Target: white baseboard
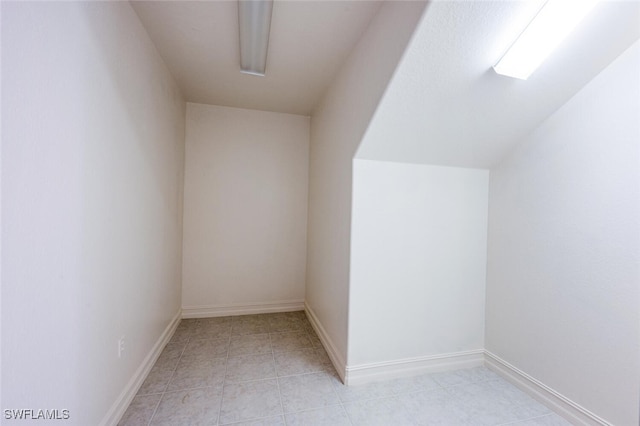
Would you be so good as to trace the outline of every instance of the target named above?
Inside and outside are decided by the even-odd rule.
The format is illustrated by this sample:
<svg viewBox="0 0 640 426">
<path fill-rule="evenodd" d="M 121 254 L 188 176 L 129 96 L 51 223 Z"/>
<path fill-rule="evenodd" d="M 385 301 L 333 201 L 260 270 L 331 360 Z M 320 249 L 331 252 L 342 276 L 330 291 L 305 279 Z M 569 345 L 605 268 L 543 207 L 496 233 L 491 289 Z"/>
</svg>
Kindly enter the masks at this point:
<svg viewBox="0 0 640 426">
<path fill-rule="evenodd" d="M 164 348 L 171 338 L 181 319 L 181 311 L 179 310 L 164 331 L 133 376 L 129 381 L 101 422 L 99 426 L 116 426 L 125 412 L 131 402 Z"/>
<path fill-rule="evenodd" d="M 485 350 L 485 363 L 488 368 L 499 374 L 509 381 L 536 399 L 550 408 L 573 424 L 580 425 L 612 426 L 610 423 L 556 391 L 519 369 L 510 364 L 491 352 Z"/>
<path fill-rule="evenodd" d="M 346 378 L 345 383 L 349 385 L 358 385 L 376 381 L 403 377 L 420 374 L 475 367 L 483 365 L 484 361 L 484 350 L 480 349 L 476 350 L 420 357 L 395 360 L 390 361 L 349 366 L 346 367 Z"/>
<path fill-rule="evenodd" d="M 185 306 L 182 309 L 182 318 L 201 318 L 240 315 L 285 312 L 304 310 L 304 300 L 294 300 L 292 301 L 279 301 L 264 303 L 251 303 L 239 304 L 217 305 Z"/>
<path fill-rule="evenodd" d="M 305 301 L 304 306 L 308 318 L 325 349 L 329 357 L 341 380 L 346 384 L 346 363 L 343 356 L 339 352 L 314 312 L 309 305 Z"/>
</svg>

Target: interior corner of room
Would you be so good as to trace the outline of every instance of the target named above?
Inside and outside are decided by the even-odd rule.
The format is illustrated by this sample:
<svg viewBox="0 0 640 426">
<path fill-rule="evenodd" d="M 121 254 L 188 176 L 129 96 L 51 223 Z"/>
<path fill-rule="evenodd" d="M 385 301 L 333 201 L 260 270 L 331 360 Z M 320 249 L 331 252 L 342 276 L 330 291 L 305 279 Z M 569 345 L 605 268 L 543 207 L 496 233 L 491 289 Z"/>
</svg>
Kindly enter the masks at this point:
<svg viewBox="0 0 640 426">
<path fill-rule="evenodd" d="M 498 75 L 492 68 L 544 2 L 460 1 L 274 1 L 265 68 L 241 73 L 237 2 L 35 2 L 3 1 L 0 5 L 2 71 L 1 224 L 1 408 L 63 408 L 72 412 L 72 425 L 116 424 L 181 319 L 305 310 L 342 380 L 349 385 L 425 372 L 486 365 L 577 424 L 638 425 L 640 389 L 640 35 L 639 2 L 601 1 L 526 81 Z"/>
</svg>

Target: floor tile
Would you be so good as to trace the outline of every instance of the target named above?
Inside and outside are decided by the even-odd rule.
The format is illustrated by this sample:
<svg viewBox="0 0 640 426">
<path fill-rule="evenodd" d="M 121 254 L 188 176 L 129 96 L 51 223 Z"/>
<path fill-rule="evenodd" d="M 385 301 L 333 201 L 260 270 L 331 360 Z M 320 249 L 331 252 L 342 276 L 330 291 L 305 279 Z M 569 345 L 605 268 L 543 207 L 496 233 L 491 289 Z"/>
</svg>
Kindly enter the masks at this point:
<svg viewBox="0 0 640 426">
<path fill-rule="evenodd" d="M 269 333 L 270 329 L 268 315 L 261 314 L 259 315 L 249 315 L 233 317 L 231 332 L 234 336 L 238 335 L 257 334 L 262 334 Z"/>
<path fill-rule="evenodd" d="M 470 383 L 447 387 L 443 389 L 456 400 L 486 400 L 494 405 L 498 405 L 504 408 L 512 405 L 509 400 L 508 400 L 502 396 L 500 391 L 493 388 L 489 382 L 484 382 L 480 383 Z"/>
<path fill-rule="evenodd" d="M 224 385 L 223 397 L 220 414 L 220 424 L 226 424 L 263 418 L 274 416 L 281 415 L 282 411 L 277 382 L 274 378 L 267 380 Z"/>
<path fill-rule="evenodd" d="M 272 353 L 271 343 L 271 339 L 268 333 L 263 334 L 232 335 L 229 350 L 229 356 L 265 353 Z"/>
<path fill-rule="evenodd" d="M 268 323 L 270 317 L 275 314 L 248 314 L 246 315 L 240 315 L 231 317 L 233 323 L 249 322 L 260 323 Z"/>
<path fill-rule="evenodd" d="M 498 375 L 485 367 L 478 367 L 472 368 L 435 373 L 430 376 L 440 385 L 444 387 L 461 385 L 462 384 L 476 383 L 490 380 L 501 379 Z"/>
<path fill-rule="evenodd" d="M 265 353 L 263 354 L 254 354 L 229 357 L 227 361 L 227 367 L 225 379 L 226 383 L 234 383 L 255 380 L 267 379 L 276 377 L 274 358 L 272 353 Z"/>
<path fill-rule="evenodd" d="M 313 409 L 331 405 L 339 404 L 340 400 L 334 390 L 330 379 L 323 373 L 299 375 L 279 378 L 280 392 L 285 413 Z"/>
<path fill-rule="evenodd" d="M 320 339 L 315 333 L 312 329 L 308 334 L 310 339 L 313 346 L 317 348 L 324 348 Z"/>
<path fill-rule="evenodd" d="M 549 410 L 544 406 L 503 380 L 494 380 L 451 387 L 445 389 L 459 405 L 463 406 L 468 416 L 472 419 L 474 424 L 481 425 L 497 425 L 517 421 L 548 414 Z"/>
<path fill-rule="evenodd" d="M 301 349 L 313 348 L 313 344 L 309 338 L 307 332 L 291 332 L 271 333 L 271 343 L 274 352 L 280 352 Z"/>
<path fill-rule="evenodd" d="M 571 426 L 571 423 L 566 420 L 557 414 L 551 414 L 522 421 L 514 423 L 510 423 L 509 426 Z"/>
<path fill-rule="evenodd" d="M 262 334 L 269 333 L 270 329 L 269 324 L 243 323 L 238 324 L 234 323 L 232 326 L 232 335 L 243 335 Z"/>
<path fill-rule="evenodd" d="M 137 395 L 146 395 L 164 392 L 177 366 L 181 356 L 186 346 L 186 341 L 178 343 L 168 343 L 165 347 L 154 365 L 138 391 Z"/>
<path fill-rule="evenodd" d="M 305 329 L 309 334 L 316 334 L 316 332 L 307 316 L 303 321 Z"/>
<path fill-rule="evenodd" d="M 224 324 L 228 324 L 232 323 L 234 317 L 228 316 L 222 317 L 216 317 L 198 318 L 193 320 L 197 327 L 203 327 Z"/>
<path fill-rule="evenodd" d="M 270 332 L 302 331 L 306 331 L 305 326 L 306 322 L 306 318 L 300 315 L 292 313 L 281 313 L 275 314 L 269 317 Z"/>
<path fill-rule="evenodd" d="M 245 422 L 241 422 L 230 424 L 230 426 L 285 426 L 285 421 L 283 416 L 276 416 L 267 418 L 252 420 Z"/>
<path fill-rule="evenodd" d="M 471 419 L 465 410 L 452 399 L 449 394 L 441 389 L 436 390 L 414 393 L 398 396 L 397 399 L 415 424 L 420 425 L 439 425 L 446 426 L 471 424 Z"/>
<path fill-rule="evenodd" d="M 191 332 L 190 338 L 199 339 L 218 339 L 227 338 L 231 336 L 232 323 L 231 322 L 227 323 L 218 323 L 199 325 Z"/>
<path fill-rule="evenodd" d="M 351 426 L 351 422 L 342 405 L 334 405 L 318 409 L 286 414 L 285 417 L 288 426 Z"/>
<path fill-rule="evenodd" d="M 325 366 L 328 367 L 328 371 L 331 372 L 335 371 L 332 362 L 324 348 L 315 348 L 315 351 L 318 357 L 319 362 Z"/>
<path fill-rule="evenodd" d="M 176 367 L 181 356 L 184 350 L 186 345 L 182 343 L 168 343 L 163 350 L 154 365 L 154 368 L 165 370 L 173 371 Z"/>
<path fill-rule="evenodd" d="M 293 375 L 325 371 L 327 370 L 327 366 L 323 361 L 321 357 L 315 349 L 302 349 L 300 350 L 295 350 L 274 354 L 276 365 L 276 370 L 279 377 Z"/>
<path fill-rule="evenodd" d="M 440 388 L 440 387 L 431 376 L 427 374 L 410 377 L 406 377 L 389 380 L 385 382 L 390 388 L 391 391 L 396 395 L 404 394 L 408 393 L 421 392 Z"/>
<path fill-rule="evenodd" d="M 398 399 L 394 397 L 345 403 L 344 407 L 351 421 L 354 426 L 385 426 L 389 425 L 400 426 L 411 426 L 415 425 L 411 417 L 401 404 Z"/>
<path fill-rule="evenodd" d="M 136 395 L 143 395 L 156 394 L 161 393 L 165 391 L 169 382 L 173 375 L 174 371 L 170 370 L 166 370 L 161 368 L 157 368 L 154 366 L 148 375 L 138 391 Z"/>
<path fill-rule="evenodd" d="M 160 393 L 156 395 L 136 396 L 132 401 L 117 426 L 146 426 L 151 418 L 162 396 Z"/>
<path fill-rule="evenodd" d="M 487 383 L 472 383 L 446 388 L 446 392 L 450 394 L 455 402 L 460 406 L 464 407 L 465 414 L 472 420 L 475 425 L 496 425 L 518 420 L 523 418 L 517 416 L 516 408 L 506 400 L 500 397 L 497 392 L 493 391 Z"/>
<path fill-rule="evenodd" d="M 248 425 L 382 425 L 513 426 L 569 426 L 568 422 L 487 368 L 481 367 L 395 379 L 358 386 L 344 386 L 340 381 L 332 363 L 303 311 L 296 312 L 182 320 L 123 416 L 119 425 L 175 424 Z"/>
<path fill-rule="evenodd" d="M 503 379 L 499 375 L 494 372 L 486 367 L 482 366 L 468 369 L 461 370 L 468 376 L 470 381 L 475 383 L 476 382 L 480 382 L 490 380 Z"/>
<path fill-rule="evenodd" d="M 346 386 L 340 382 L 337 378 L 333 377 L 332 384 L 339 398 L 343 402 L 348 402 L 389 397 L 393 395 L 393 392 L 383 383 L 373 383 L 361 385 Z"/>
<path fill-rule="evenodd" d="M 505 410 L 506 413 L 504 417 L 508 418 L 510 422 L 524 421 L 524 420 L 546 416 L 552 413 L 548 408 L 541 404 L 536 401 L 528 404 L 517 406 L 512 406 Z"/>
<path fill-rule="evenodd" d="M 216 425 L 218 420 L 218 416 L 222 394 L 221 389 L 209 388 L 182 391 L 165 393 L 150 423 L 151 426 L 200 425 Z"/>
<path fill-rule="evenodd" d="M 229 349 L 229 338 L 219 339 L 201 339 L 191 338 L 184 351 L 183 356 L 188 357 L 199 357 L 204 359 L 211 358 L 226 357 Z"/>
<path fill-rule="evenodd" d="M 502 379 L 498 379 L 485 382 L 487 386 L 491 389 L 494 395 L 506 400 L 513 405 L 523 405 L 537 403 L 533 398 L 513 385 Z"/>
<path fill-rule="evenodd" d="M 191 328 L 196 326 L 197 324 L 198 319 L 188 318 L 190 319 L 182 319 L 179 324 L 177 328 L 177 329 L 186 328 Z"/>
<path fill-rule="evenodd" d="M 221 387 L 224 381 L 226 366 L 226 361 L 224 358 L 206 359 L 187 359 L 183 357 L 181 360 L 168 385 L 167 390 L 168 391 L 206 387 Z"/>
<path fill-rule="evenodd" d="M 465 370 L 453 370 L 455 371 L 450 371 L 434 373 L 432 377 L 440 386 L 444 387 L 455 386 L 465 384 L 473 383 L 474 381 L 471 375 Z"/>
<path fill-rule="evenodd" d="M 188 341 L 191 336 L 193 333 L 194 329 L 190 327 L 182 327 L 178 326 L 178 327 L 171 338 L 169 342 L 170 343 L 175 343 L 184 342 Z"/>
</svg>

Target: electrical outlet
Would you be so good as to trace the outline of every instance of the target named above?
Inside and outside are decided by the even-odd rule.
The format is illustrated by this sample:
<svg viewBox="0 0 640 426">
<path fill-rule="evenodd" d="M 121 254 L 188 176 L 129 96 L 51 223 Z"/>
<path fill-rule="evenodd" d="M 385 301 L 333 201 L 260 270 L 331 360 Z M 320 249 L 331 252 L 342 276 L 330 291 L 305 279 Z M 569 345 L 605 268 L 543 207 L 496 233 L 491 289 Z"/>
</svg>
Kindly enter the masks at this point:
<svg viewBox="0 0 640 426">
<path fill-rule="evenodd" d="M 118 341 L 118 358 L 122 358 L 126 347 L 125 345 L 126 341 L 124 336 L 122 336 Z"/>
</svg>

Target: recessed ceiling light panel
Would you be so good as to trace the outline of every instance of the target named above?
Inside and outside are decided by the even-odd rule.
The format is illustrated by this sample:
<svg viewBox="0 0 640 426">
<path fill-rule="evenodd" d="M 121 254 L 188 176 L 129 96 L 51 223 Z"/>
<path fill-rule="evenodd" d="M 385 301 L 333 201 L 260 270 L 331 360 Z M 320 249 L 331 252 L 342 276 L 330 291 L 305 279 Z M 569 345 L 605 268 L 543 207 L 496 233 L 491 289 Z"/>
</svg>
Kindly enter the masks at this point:
<svg viewBox="0 0 640 426">
<path fill-rule="evenodd" d="M 499 74 L 526 80 L 539 66 L 544 60 L 578 24 L 596 4 L 599 0 L 548 0 L 542 8 L 501 59 L 493 68 Z"/>
<path fill-rule="evenodd" d="M 273 0 L 238 0 L 238 14 L 240 46 L 240 67 L 242 73 L 263 76 L 265 75 L 271 19 L 273 4 Z"/>
</svg>

